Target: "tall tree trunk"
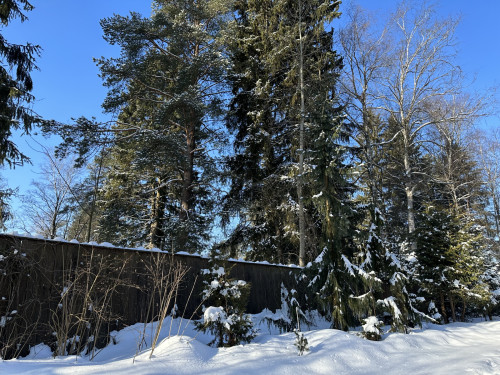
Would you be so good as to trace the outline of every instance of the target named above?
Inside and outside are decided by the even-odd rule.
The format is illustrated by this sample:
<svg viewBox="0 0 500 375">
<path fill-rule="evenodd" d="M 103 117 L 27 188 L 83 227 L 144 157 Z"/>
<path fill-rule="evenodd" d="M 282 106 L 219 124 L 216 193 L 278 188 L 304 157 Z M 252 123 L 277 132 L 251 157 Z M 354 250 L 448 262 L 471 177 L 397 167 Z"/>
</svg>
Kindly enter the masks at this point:
<svg viewBox="0 0 500 375">
<path fill-rule="evenodd" d="M 465 322 L 466 310 L 466 299 L 464 296 L 463 301 L 462 309 L 461 320 L 463 322 Z"/>
<path fill-rule="evenodd" d="M 444 293 L 442 292 L 440 292 L 440 298 L 441 310 L 441 314 L 443 317 L 444 323 L 447 324 L 449 323 L 449 319 L 446 310 Z"/>
<path fill-rule="evenodd" d="M 58 207 L 57 205 L 52 216 L 51 223 L 50 231 L 49 235 L 50 239 L 54 239 L 56 235 L 57 229 L 57 221 L 58 211 Z"/>
<path fill-rule="evenodd" d="M 300 118 L 299 141 L 299 177 L 297 183 L 297 191 L 299 203 L 299 240 L 300 244 L 299 249 L 299 266 L 303 267 L 306 265 L 305 240 L 305 218 L 303 198 L 303 184 L 304 162 L 304 135 L 305 109 L 304 88 L 303 65 L 303 46 L 301 9 L 301 1 L 299 1 L 299 79 L 300 101 Z"/>
<path fill-rule="evenodd" d="M 99 186 L 104 160 L 104 156 L 101 154 L 96 174 L 95 176 L 94 187 L 92 194 L 92 198 L 90 210 L 88 214 L 89 218 L 86 237 L 87 237 L 87 242 L 91 242 L 92 229 L 92 225 L 94 217 L 99 190 Z"/>
<path fill-rule="evenodd" d="M 179 214 L 179 218 L 181 226 L 180 231 L 178 234 L 178 246 L 184 247 L 186 245 L 188 238 L 188 225 L 189 217 L 192 207 L 192 188 L 194 176 L 194 154 L 196 145 L 195 138 L 195 125 L 193 120 L 185 129 L 186 135 L 186 164 L 183 173 L 183 182 L 181 194 L 181 205 Z"/>
<path fill-rule="evenodd" d="M 405 179 L 405 192 L 407 200 L 407 217 L 408 233 L 411 238 L 415 231 L 416 225 L 415 225 L 414 202 L 414 190 L 415 186 L 412 184 L 411 179 L 412 170 L 410 160 L 409 147 L 405 141 L 404 159 Z M 416 243 L 412 238 L 410 241 L 410 248 L 412 251 L 416 251 Z"/>
<path fill-rule="evenodd" d="M 496 236 L 499 236 L 500 238 L 500 205 L 498 201 L 498 199 L 495 193 L 495 189 L 492 189 L 492 199 L 494 207 L 494 215 L 496 231 Z"/>
<path fill-rule="evenodd" d="M 450 305 L 452 316 L 453 323 L 457 321 L 456 316 L 456 312 L 455 305 L 452 293 L 451 292 L 449 293 Z"/>
<path fill-rule="evenodd" d="M 151 217 L 150 236 L 150 248 L 156 248 L 163 249 L 164 245 L 165 237 L 165 233 L 163 228 L 166 202 L 166 186 L 161 187 L 162 181 L 163 180 L 159 179 L 159 186 L 153 194 L 152 201 Z"/>
</svg>

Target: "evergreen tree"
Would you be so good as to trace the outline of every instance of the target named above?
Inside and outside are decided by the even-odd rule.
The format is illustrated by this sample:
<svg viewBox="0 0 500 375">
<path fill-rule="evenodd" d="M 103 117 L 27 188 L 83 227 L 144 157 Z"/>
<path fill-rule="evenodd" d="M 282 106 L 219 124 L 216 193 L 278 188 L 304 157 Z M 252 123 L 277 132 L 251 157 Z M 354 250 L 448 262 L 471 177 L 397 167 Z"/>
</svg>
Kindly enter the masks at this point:
<svg viewBox="0 0 500 375">
<path fill-rule="evenodd" d="M 40 47 L 32 44 L 21 45 L 10 43 L 0 33 L 0 58 L 2 62 L 0 66 L 0 164 L 7 163 L 10 167 L 20 165 L 29 160 L 27 156 L 20 152 L 11 139 L 12 131 L 20 129 L 25 133 L 29 133 L 34 125 L 43 121 L 34 113 L 29 105 L 35 100 L 31 92 L 33 88 L 33 82 L 30 74 L 32 70 L 36 69 L 35 58 L 40 54 Z M 7 26 L 12 19 L 19 18 L 22 22 L 27 19 L 25 12 L 30 11 L 34 8 L 28 0 L 4 0 L 0 6 L 0 21 L 3 27 Z"/>
<path fill-rule="evenodd" d="M 137 158 L 134 162 L 140 165 L 145 161 L 152 174 L 149 188 L 153 193 L 150 203 L 150 242 L 152 246 L 164 247 L 167 240 L 174 249 L 194 250 L 201 245 L 199 240 L 207 236 L 203 215 L 207 208 L 203 201 L 207 196 L 206 191 L 210 184 L 209 168 L 206 163 L 208 155 L 204 146 L 214 129 L 206 123 L 219 109 L 220 97 L 216 89 L 225 65 L 217 39 L 226 9 L 223 1 L 155 1 L 152 18 L 148 20 L 133 14 L 127 18 L 116 16 L 102 22 L 105 38 L 111 43 L 118 43 L 122 48 L 122 57 L 117 59 L 99 60 L 99 64 L 106 84 L 112 88 L 104 104 L 105 109 L 112 111 L 129 109 L 134 119 L 144 128 L 136 145 Z M 166 161 L 158 151 L 159 160 L 151 160 L 154 149 L 166 152 Z M 165 233 L 167 222 L 172 226 L 169 237 Z M 167 212 L 176 213 L 175 219 L 165 217 Z M 173 194 L 177 202 L 169 203 L 170 211 L 166 207 Z"/>
<path fill-rule="evenodd" d="M 472 216 L 464 214 L 458 217 L 459 229 L 454 233 L 452 246 L 448 250 L 448 255 L 451 259 L 453 264 L 448 273 L 447 278 L 453 282 L 452 296 L 450 296 L 450 302 L 454 321 L 457 320 L 456 313 L 457 308 L 452 300 L 453 296 L 461 302 L 460 320 L 464 322 L 469 313 L 468 308 L 470 307 L 473 314 L 481 310 L 482 305 L 491 298 L 491 293 L 488 285 L 482 277 L 486 270 L 484 263 L 485 247 L 484 228 L 477 223 Z"/>
<path fill-rule="evenodd" d="M 283 115 L 276 106 L 279 97 L 277 89 L 283 80 L 282 76 L 272 72 L 273 67 L 265 61 L 271 54 L 273 41 L 272 34 L 277 29 L 274 1 L 258 1 L 235 1 L 236 20 L 233 25 L 235 37 L 230 47 L 231 68 L 228 74 L 233 96 L 227 117 L 227 127 L 234 135 L 234 155 L 228 161 L 228 167 L 231 171 L 231 181 L 230 192 L 226 198 L 225 211 L 229 214 L 239 215 L 239 222 L 229 241 L 233 247 L 245 246 L 244 250 L 249 250 L 247 257 L 251 259 L 268 259 L 272 261 L 281 262 L 285 258 L 284 254 L 294 254 L 296 238 L 291 238 L 291 230 L 286 230 L 288 219 L 288 208 L 295 203 L 289 193 L 292 189 L 285 166 L 290 163 L 290 141 Z M 228 223 L 230 217 L 225 217 Z"/>
<path fill-rule="evenodd" d="M 226 200 L 227 212 L 239 215 L 240 221 L 230 240 L 232 244 L 245 243 L 251 248 L 250 259 L 266 258 L 278 262 L 297 259 L 302 263 L 319 255 L 318 239 L 321 228 L 319 213 L 311 198 L 314 194 L 312 170 L 314 142 L 323 130 L 328 132 L 327 139 L 337 126 L 341 110 L 337 104 L 334 89 L 341 65 L 340 60 L 333 49 L 333 30 L 325 31 L 325 24 L 338 17 L 336 1 L 311 1 L 295 2 L 282 0 L 260 2 L 236 1 L 235 43 L 231 47 L 232 69 L 229 76 L 233 94 L 227 121 L 228 127 L 235 135 L 235 154 L 228 162 L 231 171 L 231 189 Z M 304 247 L 307 255 L 299 254 L 298 247 Z M 341 136 L 338 132 L 331 135 L 335 138 Z M 304 217 L 300 225 L 301 211 Z M 300 246 L 301 238 L 305 245 Z"/>
<path fill-rule="evenodd" d="M 416 241 L 418 250 L 417 255 L 418 263 L 414 278 L 421 290 L 419 294 L 424 296 L 427 302 L 434 301 L 438 304 L 441 316 L 447 324 L 449 320 L 448 310 L 446 303 L 450 292 L 453 288 L 453 280 L 449 280 L 448 276 L 448 272 L 452 269 L 454 262 L 450 257 L 449 251 L 453 243 L 453 236 L 457 230 L 456 223 L 451 215 L 444 208 L 429 204 L 419 217 L 420 224 L 416 233 Z"/>
<path fill-rule="evenodd" d="M 9 201 L 16 193 L 16 190 L 10 189 L 7 185 L 5 180 L 0 176 L 0 229 L 4 230 L 6 229 L 5 225 L 6 221 L 10 220 L 13 216 Z"/>
<path fill-rule="evenodd" d="M 133 232 L 132 242 L 142 241 L 153 247 L 192 251 L 200 250 L 207 238 L 210 221 L 207 216 L 212 206 L 213 182 L 216 177 L 214 155 L 211 151 L 220 135 L 215 121 L 222 111 L 221 82 L 226 63 L 219 40 L 228 8 L 224 1 L 213 0 L 195 1 L 159 1 L 153 2 L 152 18 L 144 18 L 135 12 L 126 17 L 116 15 L 101 21 L 105 39 L 121 48 L 121 57 L 96 60 L 105 83 L 110 89 L 103 105 L 106 111 L 118 114 L 118 121 L 110 126 L 85 119 L 78 119 L 76 128 L 62 126 L 59 132 L 64 138 L 63 150 L 74 147 L 83 155 L 88 154 L 94 145 L 106 146 L 109 157 L 105 168 L 104 201 L 101 208 L 103 216 L 99 221 L 100 236 L 111 242 L 122 242 Z"/>
<path fill-rule="evenodd" d="M 256 335 L 250 316 L 245 314 L 246 307 L 250 291 L 250 285 L 242 280 L 237 280 L 230 278 L 230 268 L 228 268 L 227 256 L 221 256 L 220 250 L 213 250 L 209 261 L 210 269 L 201 270 L 205 276 L 205 286 L 202 293 L 203 300 L 210 306 L 204 308 L 203 320 L 195 323 L 196 329 L 204 332 L 209 331 L 214 335 L 214 339 L 210 344 L 218 347 L 238 345 L 243 342 L 250 342 Z"/>
</svg>

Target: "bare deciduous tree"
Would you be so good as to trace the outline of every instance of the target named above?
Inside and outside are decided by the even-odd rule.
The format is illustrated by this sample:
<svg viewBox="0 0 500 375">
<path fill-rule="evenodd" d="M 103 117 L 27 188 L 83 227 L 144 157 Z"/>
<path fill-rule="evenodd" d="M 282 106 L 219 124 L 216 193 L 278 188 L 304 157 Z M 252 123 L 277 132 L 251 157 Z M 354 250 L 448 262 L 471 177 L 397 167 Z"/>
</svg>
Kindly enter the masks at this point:
<svg viewBox="0 0 500 375">
<path fill-rule="evenodd" d="M 77 180 L 78 176 L 77 170 L 75 169 L 73 160 L 58 160 L 47 151 L 44 151 L 45 160 L 38 173 L 39 179 L 30 183 L 33 187 L 23 199 L 24 209 L 23 225 L 28 232 L 34 231 L 49 238 L 54 238 L 57 236 L 65 237 L 66 232 L 72 212 L 69 202 L 71 195 L 71 188 Z"/>
<path fill-rule="evenodd" d="M 371 144 L 373 137 L 372 114 L 383 117 L 386 122 L 390 121 L 395 128 L 393 140 L 401 144 L 397 162 L 403 172 L 401 187 L 406 198 L 407 231 L 411 235 L 415 230 L 415 197 L 423 171 L 419 169 L 412 157 L 412 151 L 418 151 L 429 139 L 424 136 L 427 129 L 433 125 L 470 122 L 482 114 L 484 101 L 470 96 L 467 101 L 456 101 L 458 97 L 464 98 L 464 80 L 459 66 L 455 64 L 456 50 L 454 33 L 459 21 L 452 18 L 438 19 L 433 8 L 425 4 L 410 1 L 401 3 L 397 10 L 388 20 L 385 27 L 378 30 L 371 24 L 361 10 L 352 10 L 347 28 L 341 34 L 341 41 L 346 63 L 343 84 L 350 119 L 359 126 L 358 142 L 365 153 L 363 162 L 368 164 L 367 170 L 373 175 L 374 167 L 372 158 L 376 145 Z"/>
</svg>

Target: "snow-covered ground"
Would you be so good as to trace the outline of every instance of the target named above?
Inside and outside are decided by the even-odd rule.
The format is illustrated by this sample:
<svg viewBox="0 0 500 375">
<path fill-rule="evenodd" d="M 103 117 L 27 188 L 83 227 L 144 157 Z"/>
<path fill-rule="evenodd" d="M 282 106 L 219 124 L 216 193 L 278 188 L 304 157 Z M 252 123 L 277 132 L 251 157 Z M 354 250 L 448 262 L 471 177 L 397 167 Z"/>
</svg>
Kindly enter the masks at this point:
<svg viewBox="0 0 500 375">
<path fill-rule="evenodd" d="M 305 356 L 298 356 L 293 333 L 280 334 L 270 332 L 265 324 L 260 325 L 260 333 L 253 343 L 235 347 L 218 349 L 205 345 L 211 340 L 210 336 L 198 334 L 192 329 L 192 325 L 178 319 L 171 321 L 167 318 L 163 325 L 162 336 L 150 360 L 151 335 L 155 326 L 150 324 L 146 330 L 148 347 L 137 353 L 137 347 L 144 325 L 137 324 L 114 334 L 116 345 L 110 345 L 97 354 L 92 362 L 86 357 L 66 357 L 52 358 L 49 349 L 43 345 L 33 348 L 30 357 L 0 362 L 0 374 L 64 374 L 73 375 L 84 374 L 137 375 L 142 374 L 306 374 L 459 374 L 500 374 L 500 319 L 496 318 L 493 322 L 458 323 L 442 326 L 429 324 L 408 334 L 386 334 L 382 342 L 370 342 L 351 333 L 321 328 L 305 332 L 311 349 Z"/>
</svg>

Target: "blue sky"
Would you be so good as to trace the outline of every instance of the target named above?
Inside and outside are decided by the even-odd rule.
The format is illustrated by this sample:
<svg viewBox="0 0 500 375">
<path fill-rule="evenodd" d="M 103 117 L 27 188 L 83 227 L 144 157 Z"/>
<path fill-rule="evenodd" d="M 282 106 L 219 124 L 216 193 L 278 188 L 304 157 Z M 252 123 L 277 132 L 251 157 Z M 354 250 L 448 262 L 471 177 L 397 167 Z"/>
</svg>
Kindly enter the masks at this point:
<svg viewBox="0 0 500 375">
<path fill-rule="evenodd" d="M 36 9 L 28 13 L 29 20 L 23 23 L 15 21 L 1 31 L 10 42 L 39 44 L 43 49 L 42 54 L 38 61 L 39 71 L 33 72 L 34 86 L 34 94 L 37 100 L 34 106 L 35 111 L 43 117 L 65 122 L 83 115 L 89 117 L 94 116 L 101 120 L 108 120 L 110 115 L 104 115 L 100 107 L 106 93 L 93 58 L 102 56 L 109 57 L 116 56 L 119 52 L 117 47 L 109 45 L 103 40 L 99 20 L 117 14 L 125 15 L 134 10 L 147 16 L 150 12 L 151 4 L 149 0 L 89 0 L 85 1 L 63 0 L 31 0 Z M 472 89 L 483 90 L 500 85 L 500 22 L 498 18 L 500 11 L 500 1 L 484 0 L 473 2 L 462 0 L 443 0 L 437 4 L 437 11 L 443 16 L 451 15 L 461 16 L 462 21 L 457 30 L 457 36 L 459 51 L 457 62 L 468 76 L 475 79 Z M 21 149 L 33 158 L 33 164 L 11 170 L 4 170 L 0 172 L 11 188 L 19 187 L 21 194 L 27 190 L 31 181 L 37 178 L 36 173 L 41 155 L 32 150 L 41 148 L 28 137 L 16 137 L 16 142 Z M 395 8 L 397 0 L 359 0 L 357 3 L 383 17 Z M 496 127 L 499 123 L 498 117 L 492 116 L 483 121 L 482 127 Z M 51 146 L 55 145 L 56 140 L 47 140 L 39 136 L 34 136 L 38 142 Z M 12 206 L 17 207 L 19 202 L 14 201 Z"/>
</svg>

